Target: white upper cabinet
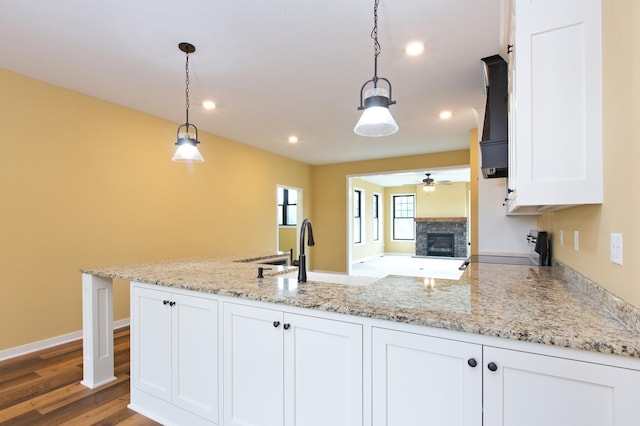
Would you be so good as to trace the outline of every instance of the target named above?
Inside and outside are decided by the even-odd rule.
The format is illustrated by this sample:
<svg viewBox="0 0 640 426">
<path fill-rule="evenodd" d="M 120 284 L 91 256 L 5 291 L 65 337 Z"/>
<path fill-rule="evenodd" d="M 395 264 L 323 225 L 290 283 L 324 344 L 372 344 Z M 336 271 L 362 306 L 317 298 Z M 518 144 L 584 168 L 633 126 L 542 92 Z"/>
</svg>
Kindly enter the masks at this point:
<svg viewBox="0 0 640 426">
<path fill-rule="evenodd" d="M 601 46 L 601 11 L 600 0 L 511 0 L 510 38 L 511 52 L 508 57 L 510 78 L 510 128 L 509 212 L 513 214 L 536 214 L 573 205 L 602 203 L 602 69 Z"/>
</svg>

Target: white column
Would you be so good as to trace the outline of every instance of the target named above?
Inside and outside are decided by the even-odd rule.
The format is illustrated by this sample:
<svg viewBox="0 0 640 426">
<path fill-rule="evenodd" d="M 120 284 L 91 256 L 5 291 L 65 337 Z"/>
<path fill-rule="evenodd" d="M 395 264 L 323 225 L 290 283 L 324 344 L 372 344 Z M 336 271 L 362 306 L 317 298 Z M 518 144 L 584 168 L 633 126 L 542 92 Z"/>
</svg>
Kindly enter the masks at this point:
<svg viewBox="0 0 640 426">
<path fill-rule="evenodd" d="M 83 332 L 83 376 L 82 384 L 92 389 L 116 379 L 114 372 L 113 327 L 113 286 L 112 279 L 95 276 L 88 274 L 82 274 Z"/>
</svg>

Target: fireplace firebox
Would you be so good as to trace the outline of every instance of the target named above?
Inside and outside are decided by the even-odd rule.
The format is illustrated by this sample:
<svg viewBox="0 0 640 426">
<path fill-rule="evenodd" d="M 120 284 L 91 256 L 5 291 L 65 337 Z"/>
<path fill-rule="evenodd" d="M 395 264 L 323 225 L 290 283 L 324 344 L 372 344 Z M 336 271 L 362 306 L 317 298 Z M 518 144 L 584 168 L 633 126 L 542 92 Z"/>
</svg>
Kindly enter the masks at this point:
<svg viewBox="0 0 640 426">
<path fill-rule="evenodd" d="M 427 233 L 427 256 L 431 256 L 454 257 L 454 233 Z"/>
</svg>

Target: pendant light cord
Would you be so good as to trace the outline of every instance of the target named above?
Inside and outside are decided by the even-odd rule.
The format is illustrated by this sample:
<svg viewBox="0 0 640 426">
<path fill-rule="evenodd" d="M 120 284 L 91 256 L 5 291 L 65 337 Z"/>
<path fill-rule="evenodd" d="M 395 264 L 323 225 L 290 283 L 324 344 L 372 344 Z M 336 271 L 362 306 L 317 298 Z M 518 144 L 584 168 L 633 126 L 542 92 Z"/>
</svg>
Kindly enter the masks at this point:
<svg viewBox="0 0 640 426">
<path fill-rule="evenodd" d="M 189 96 L 189 85 L 190 81 L 189 74 L 189 53 L 186 53 L 186 63 L 185 67 L 186 77 L 186 87 L 185 91 L 186 103 L 186 120 L 187 130 L 188 132 L 189 120 L 189 109 L 190 105 Z"/>
<path fill-rule="evenodd" d="M 374 25 L 371 33 L 371 37 L 374 41 L 374 74 L 373 81 L 374 87 L 377 87 L 377 83 L 378 79 L 377 74 L 377 65 L 378 55 L 380 54 L 381 48 L 378 39 L 378 13 L 379 0 L 375 0 L 374 5 Z"/>
</svg>

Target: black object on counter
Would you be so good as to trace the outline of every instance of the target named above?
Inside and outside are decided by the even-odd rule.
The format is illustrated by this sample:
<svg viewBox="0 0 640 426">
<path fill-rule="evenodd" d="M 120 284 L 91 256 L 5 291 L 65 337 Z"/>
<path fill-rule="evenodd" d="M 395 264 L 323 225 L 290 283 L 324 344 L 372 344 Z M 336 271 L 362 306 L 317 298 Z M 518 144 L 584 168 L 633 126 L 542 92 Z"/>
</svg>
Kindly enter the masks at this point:
<svg viewBox="0 0 640 426">
<path fill-rule="evenodd" d="M 273 268 L 258 267 L 258 274 L 257 278 L 264 278 L 263 272 L 265 271 L 263 270 L 270 270 Z"/>
<path fill-rule="evenodd" d="M 549 240 L 547 231 L 538 232 L 535 246 L 534 251 L 539 254 L 539 266 L 551 266 L 551 257 Z"/>
</svg>

